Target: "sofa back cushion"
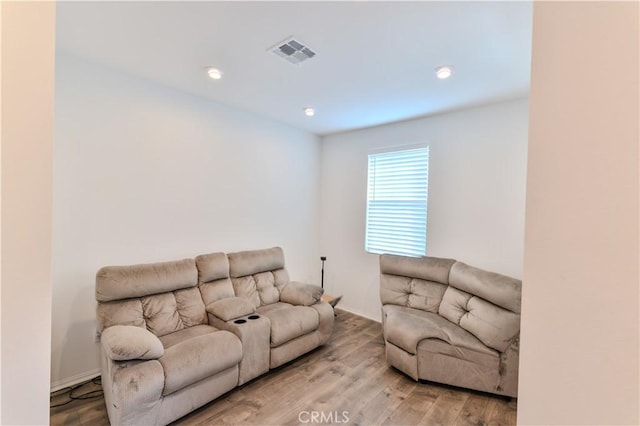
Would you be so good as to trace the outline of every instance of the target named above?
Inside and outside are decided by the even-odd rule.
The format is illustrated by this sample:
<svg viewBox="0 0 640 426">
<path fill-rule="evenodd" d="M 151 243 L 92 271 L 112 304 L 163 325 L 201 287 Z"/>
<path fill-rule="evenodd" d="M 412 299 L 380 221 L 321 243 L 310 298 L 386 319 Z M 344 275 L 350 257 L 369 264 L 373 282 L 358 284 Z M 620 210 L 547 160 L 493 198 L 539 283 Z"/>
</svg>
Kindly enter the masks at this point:
<svg viewBox="0 0 640 426">
<path fill-rule="evenodd" d="M 97 331 L 101 333 L 103 329 L 115 325 L 128 325 L 146 328 L 146 323 L 143 316 L 142 305 L 140 298 L 133 298 L 131 299 L 117 300 L 106 302 L 99 302 L 97 306 Z"/>
<path fill-rule="evenodd" d="M 197 270 L 193 259 L 185 259 L 178 261 L 121 266 L 109 266 L 101 268 L 96 275 L 96 301 L 105 302 L 145 296 L 194 287 L 197 283 Z"/>
<path fill-rule="evenodd" d="M 210 253 L 212 254 L 200 255 L 195 258 L 196 265 L 198 272 L 198 284 L 206 307 L 207 306 L 219 300 L 235 296 L 234 289 L 229 274 L 229 262 L 225 253 Z"/>
<path fill-rule="evenodd" d="M 229 273 L 233 287 L 236 296 L 248 299 L 256 308 L 260 306 L 278 302 L 280 297 L 279 288 L 283 286 L 289 282 L 289 277 L 285 267 L 283 250 L 279 247 L 268 249 L 238 252 L 228 254 L 229 268 Z"/>
<path fill-rule="evenodd" d="M 486 271 L 466 264 L 461 262 L 456 262 L 451 268 L 449 279 L 449 284 L 456 288 L 480 297 L 498 306 L 519 314 L 521 311 L 521 282 L 520 280 L 493 272 Z"/>
<path fill-rule="evenodd" d="M 380 297 L 382 304 L 392 304 L 419 309 L 430 312 L 437 313 L 444 293 L 447 287 L 449 271 L 455 260 L 431 257 L 415 258 L 385 254 L 380 256 Z"/>
<path fill-rule="evenodd" d="M 439 308 L 439 314 L 473 334 L 486 345 L 499 351 L 504 352 L 519 333 L 520 325 L 520 310 L 521 284 L 519 280 L 495 273 L 481 270 L 457 261 L 451 269 L 449 280 L 449 287 L 445 292 Z"/>
<path fill-rule="evenodd" d="M 192 326 L 207 323 L 205 306 L 197 286 L 197 271 L 194 260 L 187 259 L 179 261 L 125 266 L 110 266 L 101 268 L 96 275 L 96 291 L 98 326 L 99 331 L 111 325 L 130 325 L 145 327 L 159 337 Z"/>
</svg>

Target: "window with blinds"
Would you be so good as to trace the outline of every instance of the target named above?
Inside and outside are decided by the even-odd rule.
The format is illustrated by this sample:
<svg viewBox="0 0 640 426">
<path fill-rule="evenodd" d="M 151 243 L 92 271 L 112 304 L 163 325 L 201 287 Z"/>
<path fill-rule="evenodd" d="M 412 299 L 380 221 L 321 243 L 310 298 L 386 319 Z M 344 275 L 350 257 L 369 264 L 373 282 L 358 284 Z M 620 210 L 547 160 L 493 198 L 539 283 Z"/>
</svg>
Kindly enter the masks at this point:
<svg viewBox="0 0 640 426">
<path fill-rule="evenodd" d="M 371 154 L 368 158 L 368 180 L 365 248 L 367 252 L 380 254 L 385 253 L 412 256 L 425 256 L 426 240 L 429 150 L 425 148 Z"/>
</svg>

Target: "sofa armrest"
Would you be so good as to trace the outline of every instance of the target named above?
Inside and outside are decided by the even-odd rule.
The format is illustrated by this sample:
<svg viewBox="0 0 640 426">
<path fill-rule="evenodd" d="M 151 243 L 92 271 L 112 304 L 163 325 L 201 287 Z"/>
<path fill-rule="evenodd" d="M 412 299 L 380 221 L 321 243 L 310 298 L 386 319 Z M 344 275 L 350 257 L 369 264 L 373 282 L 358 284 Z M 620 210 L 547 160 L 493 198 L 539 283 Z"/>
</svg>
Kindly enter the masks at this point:
<svg viewBox="0 0 640 426">
<path fill-rule="evenodd" d="M 320 287 L 316 285 L 308 284 L 297 282 L 289 282 L 280 289 L 280 301 L 294 305 L 310 306 L 320 302 L 324 290 Z"/>
<path fill-rule="evenodd" d="M 226 322 L 237 318 L 255 313 L 255 309 L 252 303 L 247 300 L 247 299 L 239 297 L 229 297 L 209 304 L 206 308 L 207 312 Z"/>
<path fill-rule="evenodd" d="M 114 361 L 138 360 L 148 360 L 160 358 L 164 353 L 164 348 L 160 340 L 152 333 L 143 327 L 116 325 L 107 328 L 102 332 L 101 339 L 102 345 L 107 356 Z"/>
<path fill-rule="evenodd" d="M 162 399 L 162 393 L 165 381 L 163 368 L 159 360 L 143 360 L 115 361 L 109 358 L 103 346 L 101 353 L 102 358 L 101 381 L 110 424 L 115 425 L 153 425 L 158 424 L 158 414 Z"/>
</svg>

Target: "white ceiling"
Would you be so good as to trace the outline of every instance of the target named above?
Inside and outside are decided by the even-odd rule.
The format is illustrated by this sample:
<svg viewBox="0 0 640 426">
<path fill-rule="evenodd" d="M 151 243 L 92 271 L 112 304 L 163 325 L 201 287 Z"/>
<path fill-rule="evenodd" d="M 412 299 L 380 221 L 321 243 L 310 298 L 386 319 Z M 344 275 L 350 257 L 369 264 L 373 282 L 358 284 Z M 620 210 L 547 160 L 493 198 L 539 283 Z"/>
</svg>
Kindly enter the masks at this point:
<svg viewBox="0 0 640 426">
<path fill-rule="evenodd" d="M 408 119 L 475 105 L 526 96 L 529 88 L 532 2 L 259 2 L 59 2 L 57 8 L 57 45 L 60 51 L 263 116 L 321 135 Z M 293 36 L 316 52 L 315 57 L 295 66 L 267 50 L 289 36 Z M 436 80 L 433 69 L 442 64 L 454 65 L 455 73 L 449 80 Z M 222 80 L 212 81 L 203 70 L 208 66 L 217 66 L 225 72 Z M 301 110 L 312 105 L 317 111 L 313 118 L 306 117 Z"/>
</svg>

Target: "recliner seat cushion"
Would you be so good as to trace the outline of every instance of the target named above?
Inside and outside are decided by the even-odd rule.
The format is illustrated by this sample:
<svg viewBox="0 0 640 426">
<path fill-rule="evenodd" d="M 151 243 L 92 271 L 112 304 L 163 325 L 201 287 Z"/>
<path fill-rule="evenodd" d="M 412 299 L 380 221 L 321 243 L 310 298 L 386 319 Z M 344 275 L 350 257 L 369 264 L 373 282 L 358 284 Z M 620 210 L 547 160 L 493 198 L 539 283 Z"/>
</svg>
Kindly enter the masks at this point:
<svg viewBox="0 0 640 426">
<path fill-rule="evenodd" d="M 434 339 L 424 339 L 418 346 L 417 358 L 419 378 L 479 390 L 489 390 L 493 392 L 497 391 L 500 380 L 499 368 L 500 358 L 497 353 L 489 354 L 475 351 L 462 347 L 450 345 L 440 340 Z"/>
<path fill-rule="evenodd" d="M 218 328 L 208 325 L 203 324 L 191 327 L 172 333 L 159 337 L 159 339 L 165 349 L 165 350 L 182 342 L 190 339 L 196 337 L 206 334 L 213 333 L 220 330 Z"/>
<path fill-rule="evenodd" d="M 272 304 L 261 306 L 260 307 L 256 309 L 256 312 L 262 315 L 267 316 L 268 313 L 271 312 L 282 309 L 286 309 L 292 306 L 291 304 L 283 302 L 277 302 Z"/>
<path fill-rule="evenodd" d="M 311 307 L 286 305 L 285 303 L 278 303 L 273 309 L 266 309 L 258 308 L 257 312 L 267 317 L 271 323 L 271 347 L 276 347 L 294 339 L 317 330 L 319 325 L 319 316 L 317 311 Z"/>
<path fill-rule="evenodd" d="M 437 339 L 452 345 L 497 357 L 496 351 L 486 346 L 472 334 L 437 314 L 426 312 L 417 309 L 387 305 L 383 308 L 385 316 L 385 336 L 386 340 L 411 354 L 416 354 L 418 345 L 423 339 Z"/>
<path fill-rule="evenodd" d="M 227 331 L 218 331 L 191 338 L 168 348 L 159 360 L 164 370 L 165 381 L 163 395 L 167 395 L 238 364 L 242 357 L 242 348 L 240 340 L 233 334 Z"/>
</svg>

